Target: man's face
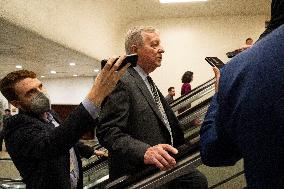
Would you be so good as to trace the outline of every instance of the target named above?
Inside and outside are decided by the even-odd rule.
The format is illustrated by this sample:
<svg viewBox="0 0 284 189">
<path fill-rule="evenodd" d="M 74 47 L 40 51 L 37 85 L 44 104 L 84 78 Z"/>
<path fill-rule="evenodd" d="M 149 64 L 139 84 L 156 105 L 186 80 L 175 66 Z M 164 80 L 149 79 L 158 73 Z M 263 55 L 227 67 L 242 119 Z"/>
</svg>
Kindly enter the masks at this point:
<svg viewBox="0 0 284 189">
<path fill-rule="evenodd" d="M 42 83 L 36 78 L 26 78 L 16 83 L 15 87 L 15 91 L 18 97 L 19 98 L 11 103 L 18 108 L 26 110 L 29 110 L 30 108 L 31 102 L 34 96 L 39 92 L 44 92 L 46 91 L 43 87 Z M 13 103 L 14 102 L 14 105 Z"/>
<path fill-rule="evenodd" d="M 5 111 L 5 115 L 11 115 L 11 112 L 7 111 Z"/>
<path fill-rule="evenodd" d="M 171 91 L 169 93 L 170 96 L 175 96 L 175 89 L 171 89 Z"/>
<path fill-rule="evenodd" d="M 246 41 L 248 42 L 245 44 L 249 45 L 252 45 L 253 44 L 253 40 L 251 39 Z"/>
<path fill-rule="evenodd" d="M 143 43 L 141 46 L 137 47 L 137 53 L 139 58 L 138 61 L 138 65 L 140 65 L 143 69 L 145 72 L 149 73 L 155 70 L 156 68 L 161 66 L 162 57 L 162 53 L 164 53 L 164 50 L 162 46 L 161 45 L 160 37 L 158 33 L 152 33 L 142 32 L 143 42 Z"/>
</svg>

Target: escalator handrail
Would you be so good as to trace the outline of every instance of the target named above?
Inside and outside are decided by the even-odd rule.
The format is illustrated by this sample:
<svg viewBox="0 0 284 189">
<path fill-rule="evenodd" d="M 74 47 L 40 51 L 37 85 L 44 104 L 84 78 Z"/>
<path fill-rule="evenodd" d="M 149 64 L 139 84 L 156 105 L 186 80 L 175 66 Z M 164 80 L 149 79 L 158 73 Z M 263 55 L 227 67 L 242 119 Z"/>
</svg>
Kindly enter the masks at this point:
<svg viewBox="0 0 284 189">
<path fill-rule="evenodd" d="M 114 189 L 123 188 L 132 184 L 140 180 L 149 175 L 160 172 L 161 171 L 157 168 L 152 166 L 150 166 L 148 167 L 136 174 L 132 175 L 126 175 L 119 178 L 107 184 L 105 188 L 108 189 Z M 183 145 L 178 148 L 179 153 L 175 155 L 171 155 L 178 161 L 187 156 L 189 156 L 199 150 L 199 141 L 192 143 L 191 141 Z M 172 170 L 167 171 L 168 172 Z"/>
<path fill-rule="evenodd" d="M 154 188 L 159 187 L 181 176 L 186 172 L 183 171 L 193 168 L 195 168 L 202 164 L 200 153 L 197 152 L 197 153 L 187 157 L 178 162 L 174 168 L 166 172 L 159 172 L 148 177 L 144 178 L 138 182 L 135 183 L 127 187 L 127 189 L 150 189 Z"/>
<path fill-rule="evenodd" d="M 188 116 L 189 114 L 193 114 L 195 112 L 199 109 L 200 109 L 205 106 L 209 104 L 210 104 L 211 101 L 213 97 L 210 97 L 208 98 L 197 105 L 189 109 L 188 109 L 177 116 L 178 120 L 184 119 L 183 118 Z"/>
<path fill-rule="evenodd" d="M 109 159 L 106 157 L 102 157 L 97 160 L 92 162 L 91 162 L 86 165 L 85 164 L 82 168 L 83 173 L 86 172 L 95 167 L 98 166 L 104 162 L 105 162 Z"/>
<path fill-rule="evenodd" d="M 193 93 L 196 94 L 196 91 L 200 91 L 200 88 L 202 88 L 208 84 L 209 83 L 213 81 L 215 79 L 213 78 L 209 80 L 204 83 L 193 89 L 192 89 L 190 93 L 186 95 L 183 95 L 176 99 L 172 102 L 170 104 L 171 107 L 173 107 L 180 103 L 180 101 L 183 101 L 189 97 L 187 96 L 192 96 Z"/>
<path fill-rule="evenodd" d="M 185 98 L 184 98 L 180 101 L 172 106 L 170 107 L 174 110 L 172 111 L 176 111 L 176 110 L 185 106 L 188 104 L 189 104 L 200 98 L 200 97 L 196 96 L 204 93 L 204 91 L 208 91 L 208 89 L 213 87 L 214 86 L 214 82 L 212 82 L 204 86 L 198 90 L 185 96 Z M 185 104 L 183 103 L 186 102 Z"/>
</svg>

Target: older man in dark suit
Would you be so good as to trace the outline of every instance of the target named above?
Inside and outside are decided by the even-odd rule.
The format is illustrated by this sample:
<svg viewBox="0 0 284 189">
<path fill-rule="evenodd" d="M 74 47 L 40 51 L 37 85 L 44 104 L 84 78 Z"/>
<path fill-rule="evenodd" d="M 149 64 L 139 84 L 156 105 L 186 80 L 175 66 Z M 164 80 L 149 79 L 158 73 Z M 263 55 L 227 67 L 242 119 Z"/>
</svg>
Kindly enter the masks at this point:
<svg viewBox="0 0 284 189">
<path fill-rule="evenodd" d="M 6 119 L 4 133 L 7 150 L 26 185 L 27 189 L 78 189 L 83 188 L 83 184 L 80 158 L 77 151 L 78 145 L 75 145 L 84 131 L 97 125 L 97 116 L 99 111 L 99 107 L 102 101 L 112 90 L 121 76 L 126 72 L 127 65 L 121 71 L 115 72 L 124 57 L 123 55 L 112 67 L 114 59 L 110 59 L 105 67 L 97 77 L 92 88 L 86 98 L 69 116 L 63 123 L 54 115 L 50 109 L 50 101 L 42 84 L 37 78 L 35 72 L 24 70 L 16 71 L 10 73 L 0 81 L 0 88 L 1 92 L 7 99 L 12 104 L 20 110 L 18 114 L 10 118 Z M 90 156 L 93 152 L 85 148 L 84 156 Z"/>
<path fill-rule="evenodd" d="M 118 84 L 116 88 L 110 96 L 103 102 L 99 128 L 97 134 L 100 143 L 108 149 L 110 154 L 110 178 L 113 179 L 123 175 L 137 172 L 147 165 L 152 165 L 164 170 L 172 168 L 176 163 L 175 159 L 170 155 L 178 153 L 176 147 L 184 143 L 184 137 L 179 125 L 178 121 L 168 104 L 149 75 L 152 72 L 161 65 L 162 57 L 164 50 L 161 44 L 159 33 L 157 30 L 151 27 L 132 28 L 127 34 L 125 44 L 126 54 L 138 53 L 138 62 L 136 67 L 127 69 L 128 71 Z M 194 169 L 187 174 L 170 182 L 166 187 L 173 188 L 207 188 L 207 179 L 198 171 Z"/>
</svg>

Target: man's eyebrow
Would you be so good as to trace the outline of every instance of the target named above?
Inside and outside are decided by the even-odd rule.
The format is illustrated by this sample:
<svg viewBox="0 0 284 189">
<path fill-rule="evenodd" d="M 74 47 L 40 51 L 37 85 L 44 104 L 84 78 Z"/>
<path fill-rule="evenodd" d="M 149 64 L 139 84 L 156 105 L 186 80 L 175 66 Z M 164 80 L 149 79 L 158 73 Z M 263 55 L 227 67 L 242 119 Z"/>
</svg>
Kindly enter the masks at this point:
<svg viewBox="0 0 284 189">
<path fill-rule="evenodd" d="M 37 89 L 35 88 L 34 88 L 30 89 L 30 90 L 26 92 L 25 96 L 29 95 L 37 91 Z"/>
<path fill-rule="evenodd" d="M 151 41 L 151 43 L 160 43 L 160 40 L 154 39 L 156 40 Z"/>
<path fill-rule="evenodd" d="M 26 92 L 25 96 L 27 96 L 35 92 L 37 92 L 37 88 L 34 88 L 30 89 L 30 90 Z M 41 83 L 37 86 L 40 88 L 42 88 L 43 84 Z"/>
</svg>

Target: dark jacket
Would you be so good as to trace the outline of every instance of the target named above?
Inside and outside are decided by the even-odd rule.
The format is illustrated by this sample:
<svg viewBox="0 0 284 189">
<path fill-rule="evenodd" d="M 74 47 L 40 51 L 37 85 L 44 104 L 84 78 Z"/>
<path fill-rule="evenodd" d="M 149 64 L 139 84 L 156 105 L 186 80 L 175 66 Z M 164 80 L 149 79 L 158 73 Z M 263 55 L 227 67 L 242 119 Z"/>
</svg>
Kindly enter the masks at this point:
<svg viewBox="0 0 284 189">
<path fill-rule="evenodd" d="M 272 0 L 271 5 L 271 20 L 270 20 L 268 25 L 265 31 L 261 34 L 260 39 L 264 37 L 277 28 L 283 24 L 284 24 L 284 1 L 282 0 Z"/>
<path fill-rule="evenodd" d="M 221 71 L 221 76 L 219 86 L 219 91 L 214 96 L 202 126 L 201 129 L 201 157 L 204 164 L 211 166 L 220 166 L 233 165 L 237 161 L 242 158 L 244 159 L 244 167 L 247 184 L 247 189 L 283 189 L 284 185 L 284 92 L 284 24 L 257 43 L 251 48 L 240 54 L 230 61 Z"/>
<path fill-rule="evenodd" d="M 20 113 L 8 119 L 7 119 L 4 132 L 5 136 L 5 141 L 6 147 L 16 167 L 19 171 L 22 178 L 28 189 L 70 189 L 70 160 L 69 149 L 73 147 L 77 156 L 79 169 L 81 168 L 81 163 L 76 146 L 75 145 L 78 141 L 82 133 L 87 129 L 95 126 L 96 122 L 90 115 L 81 103 L 69 116 L 65 121 L 55 128 L 53 124 L 45 122 L 36 116 L 31 114 Z M 80 170 L 80 176 L 77 188 L 83 188 L 82 175 L 81 169 Z M 84 156 L 91 156 L 90 151 L 80 145 L 80 148 L 84 150 Z M 58 119 L 56 121 L 60 122 Z"/>
<path fill-rule="evenodd" d="M 139 171 L 146 166 L 144 166 L 144 155 L 148 147 L 163 143 L 170 144 L 170 135 L 163 121 L 162 116 L 155 103 L 152 96 L 143 80 L 133 68 L 129 68 L 127 73 L 123 77 L 118 84 L 116 88 L 108 98 L 103 102 L 100 118 L 100 126 L 98 127 L 97 134 L 100 143 L 108 149 L 110 154 L 109 163 L 110 161 L 110 178 L 113 179 L 126 174 L 131 174 Z M 160 92 L 159 95 L 169 121 L 173 135 L 174 145 L 176 147 L 184 143 L 184 139 L 183 133 L 180 128 L 178 121 L 170 107 Z"/>
</svg>

